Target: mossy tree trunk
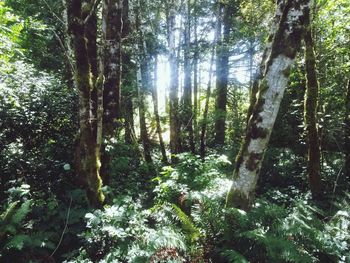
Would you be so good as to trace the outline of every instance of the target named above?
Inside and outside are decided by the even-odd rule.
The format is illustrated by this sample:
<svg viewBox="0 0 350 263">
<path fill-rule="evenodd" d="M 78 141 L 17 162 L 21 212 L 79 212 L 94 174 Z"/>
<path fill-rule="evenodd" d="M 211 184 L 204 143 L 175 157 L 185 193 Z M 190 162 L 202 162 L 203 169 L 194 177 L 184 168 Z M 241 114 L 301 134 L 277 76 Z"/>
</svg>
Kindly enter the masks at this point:
<svg viewBox="0 0 350 263">
<path fill-rule="evenodd" d="M 252 81 L 252 78 L 251 81 L 251 85 L 249 93 L 249 96 L 250 100 L 248 109 L 247 113 L 246 124 L 248 127 L 248 123 L 253 111 L 255 104 L 257 100 L 257 96 L 259 89 L 259 84 L 262 79 L 264 76 L 265 69 L 266 63 L 268 56 L 271 52 L 272 42 L 277 26 L 278 27 L 280 20 L 280 15 L 277 13 L 272 20 L 271 24 L 271 28 L 268 40 L 268 42 L 262 55 L 262 58 L 259 67 L 255 76 Z M 282 13 L 282 10 L 278 11 Z M 251 76 L 253 75 L 251 72 Z M 253 58 L 252 56 L 251 59 Z"/>
<path fill-rule="evenodd" d="M 218 40 L 216 52 L 217 56 L 216 61 L 216 97 L 215 112 L 216 116 L 215 125 L 215 143 L 221 145 L 225 144 L 226 118 L 227 92 L 228 83 L 229 67 L 229 45 L 231 26 L 231 13 L 228 7 L 228 4 L 224 5 L 221 1 L 218 1 L 217 5 L 219 5 L 217 17 L 218 21 L 217 26 L 217 32 Z M 223 33 L 222 30 L 222 24 L 223 26 Z"/>
<path fill-rule="evenodd" d="M 187 11 L 184 32 L 184 76 L 183 109 L 182 120 L 183 130 L 182 134 L 183 150 L 188 151 L 195 152 L 194 138 L 193 123 L 192 96 L 192 81 L 191 54 L 191 50 L 190 52 L 191 46 L 191 9 L 190 0 L 187 0 L 186 7 Z"/>
<path fill-rule="evenodd" d="M 103 138 L 108 140 L 116 136 L 117 122 L 120 115 L 121 80 L 122 63 L 121 52 L 121 45 L 123 26 L 123 4 L 124 0 L 103 0 L 102 13 L 102 63 L 101 70 L 103 73 L 104 78 L 103 97 Z M 101 173 L 104 183 L 108 185 L 110 182 L 110 175 L 109 166 L 111 158 L 105 149 L 106 145 L 103 143 L 102 148 L 101 161 L 102 159 Z"/>
<path fill-rule="evenodd" d="M 133 68 L 130 55 L 127 53 L 123 53 L 123 67 L 122 71 L 123 77 L 123 98 L 122 102 L 123 106 L 124 126 L 125 132 L 125 142 L 128 144 L 135 144 L 136 140 L 134 120 L 134 105 L 133 98 L 135 94 L 134 86 L 132 80 L 133 76 L 133 72 L 132 68 Z"/>
<path fill-rule="evenodd" d="M 215 48 L 213 48 L 211 58 L 209 72 L 209 78 L 206 91 L 205 107 L 204 108 L 203 117 L 201 125 L 200 144 L 200 155 L 203 160 L 205 158 L 206 138 L 206 134 L 208 119 L 209 104 L 211 95 L 212 78 L 213 72 L 214 57 L 215 53 Z"/>
<path fill-rule="evenodd" d="M 289 0 L 287 1 L 279 1 L 276 12 L 279 22 L 277 27 L 272 29 L 272 34 L 267 48 L 271 47 L 262 78 L 259 84 L 257 99 L 247 126 L 246 134 L 239 153 L 236 159 L 236 163 L 233 178 L 233 182 L 227 196 L 226 205 L 248 210 L 251 206 L 254 199 L 256 185 L 264 154 L 266 150 L 284 92 L 289 82 L 290 70 L 294 63 L 296 54 L 300 47 L 304 25 L 305 15 L 310 8 L 310 0 Z"/>
<path fill-rule="evenodd" d="M 306 79 L 306 90 L 304 104 L 304 118 L 305 128 L 307 135 L 308 154 L 307 167 L 308 177 L 311 191 L 314 198 L 320 197 L 322 189 L 321 184 L 321 176 L 320 157 L 321 157 L 319 136 L 317 124 L 317 114 L 319 86 L 316 69 L 316 60 L 314 50 L 314 46 L 311 28 L 310 15 L 310 11 L 308 11 L 305 16 L 305 30 L 304 34 L 305 50 Z"/>
<path fill-rule="evenodd" d="M 87 3 L 80 0 L 68 0 L 67 4 L 68 30 L 72 40 L 72 46 L 75 58 L 75 68 L 76 66 L 75 79 L 79 97 L 79 126 L 80 128 L 78 142 L 78 146 L 76 152 L 76 169 L 80 180 L 86 188 L 90 202 L 94 207 L 100 207 L 104 201 L 104 197 L 101 190 L 102 182 L 100 174 L 99 144 L 96 137 L 96 121 L 92 113 L 92 91 L 94 87 L 92 71 L 92 67 L 89 58 L 88 46 L 87 39 L 85 35 L 85 29 L 86 25 L 85 20 L 91 12 L 91 8 Z"/>
<path fill-rule="evenodd" d="M 345 128 L 344 133 L 345 131 L 345 159 L 345 173 L 347 180 L 349 180 L 350 182 L 350 80 L 349 78 L 347 85 L 346 97 L 345 102 L 345 121 L 344 119 Z"/>
<path fill-rule="evenodd" d="M 193 99 L 194 97 L 193 104 L 193 119 L 194 139 L 194 143 L 195 149 L 196 149 L 198 141 L 199 141 L 199 131 L 197 118 L 199 106 L 198 103 L 198 72 L 199 60 L 198 31 L 198 18 L 199 17 L 195 16 L 194 21 L 194 47 L 193 68 L 193 92 L 194 94 Z M 197 1 L 195 0 L 194 3 L 194 7 L 197 8 Z"/>
<path fill-rule="evenodd" d="M 178 90 L 178 61 L 176 52 L 175 31 L 175 18 L 176 14 L 175 1 L 166 1 L 167 34 L 167 39 L 169 51 L 170 77 L 169 103 L 170 117 L 170 148 L 172 161 L 175 161 L 174 154 L 177 154 L 181 152 L 181 143 L 180 128 L 179 113 Z"/>
<path fill-rule="evenodd" d="M 147 49 L 146 43 L 143 32 L 142 32 L 140 16 L 141 16 L 141 1 L 138 1 L 138 5 L 135 12 L 136 20 L 136 28 L 138 35 L 137 52 L 138 50 L 137 65 L 137 80 L 138 102 L 139 114 L 140 130 L 140 134 L 143 147 L 144 158 L 147 163 L 151 164 L 153 163 L 151 153 L 151 145 L 148 134 L 146 118 L 146 92 L 151 90 L 150 83 L 151 83 L 150 72 L 150 58 L 148 54 Z"/>
<path fill-rule="evenodd" d="M 158 89 L 157 85 L 158 79 L 158 58 L 156 54 L 154 64 L 154 80 L 153 85 L 152 96 L 154 108 L 154 114 L 156 122 L 156 129 L 158 136 L 160 148 L 162 156 L 162 161 L 164 164 L 168 163 L 165 147 L 164 141 L 163 140 L 162 131 L 159 113 L 158 106 Z"/>
<path fill-rule="evenodd" d="M 121 57 L 121 44 L 123 28 L 123 0 L 103 0 L 102 30 L 103 38 L 103 61 L 104 67 L 103 69 L 105 78 L 104 87 L 104 115 L 103 119 L 104 135 L 107 138 L 115 136 L 115 131 L 117 127 L 117 121 L 120 116 L 121 72 L 122 68 Z"/>
<path fill-rule="evenodd" d="M 135 94 L 135 91 L 133 83 L 133 76 L 134 65 L 131 60 L 131 55 L 126 51 L 122 48 L 121 50 L 122 54 L 122 72 L 123 88 L 121 89 L 122 95 L 121 103 L 123 106 L 123 113 L 125 134 L 124 135 L 126 144 L 136 144 L 137 142 L 135 131 L 134 118 L 134 107 L 133 98 Z M 129 0 L 123 0 L 122 20 L 123 24 L 122 31 L 122 39 L 125 39 L 131 32 L 132 28 L 130 23 L 129 14 Z"/>
</svg>

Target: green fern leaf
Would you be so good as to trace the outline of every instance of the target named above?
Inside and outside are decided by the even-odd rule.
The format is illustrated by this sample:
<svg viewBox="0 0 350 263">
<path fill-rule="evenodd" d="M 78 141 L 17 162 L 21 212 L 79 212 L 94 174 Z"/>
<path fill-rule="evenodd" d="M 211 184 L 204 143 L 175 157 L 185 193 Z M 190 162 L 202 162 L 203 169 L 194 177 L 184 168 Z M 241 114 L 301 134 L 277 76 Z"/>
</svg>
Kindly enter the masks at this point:
<svg viewBox="0 0 350 263">
<path fill-rule="evenodd" d="M 222 252 L 221 255 L 227 259 L 229 263 L 248 263 L 249 261 L 242 255 L 238 252 L 233 250 L 226 250 Z"/>
<path fill-rule="evenodd" d="M 196 240 L 200 237 L 200 233 L 199 229 L 195 226 L 190 217 L 185 214 L 181 209 L 181 208 L 174 204 L 171 204 L 173 210 L 177 217 L 180 221 L 182 225 L 183 230 L 189 235 L 192 242 Z"/>
<path fill-rule="evenodd" d="M 29 200 L 23 203 L 14 214 L 11 220 L 11 223 L 18 225 L 22 223 L 22 222 L 31 210 L 31 206 L 32 202 L 33 201 Z"/>
<path fill-rule="evenodd" d="M 31 242 L 31 238 L 29 236 L 22 234 L 18 235 L 16 235 L 6 243 L 4 247 L 7 249 L 11 249 L 22 250 L 26 243 L 30 243 Z"/>
</svg>

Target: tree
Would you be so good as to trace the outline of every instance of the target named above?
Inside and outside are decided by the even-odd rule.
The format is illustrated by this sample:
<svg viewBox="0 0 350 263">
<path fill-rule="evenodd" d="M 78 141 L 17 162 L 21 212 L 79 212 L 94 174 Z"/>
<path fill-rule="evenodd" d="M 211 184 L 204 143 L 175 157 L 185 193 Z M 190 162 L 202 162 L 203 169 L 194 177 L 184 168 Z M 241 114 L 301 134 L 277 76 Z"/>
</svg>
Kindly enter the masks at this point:
<svg viewBox="0 0 350 263">
<path fill-rule="evenodd" d="M 79 95 L 79 124 L 80 130 L 78 138 L 78 144 L 76 152 L 76 168 L 80 180 L 86 187 L 91 204 L 96 207 L 100 207 L 104 200 L 104 196 L 101 190 L 102 182 L 100 175 L 100 151 L 96 136 L 96 123 L 92 114 L 92 89 L 101 86 L 93 82 L 92 68 L 89 60 L 88 51 L 87 39 L 85 35 L 86 20 L 92 10 L 91 8 L 83 8 L 83 4 L 81 0 L 69 0 L 67 3 L 68 29 L 72 39 L 72 47 L 74 52 L 76 72 L 74 76 Z"/>
<path fill-rule="evenodd" d="M 216 98 L 215 111 L 216 115 L 215 126 L 215 143 L 223 145 L 225 142 L 226 118 L 227 92 L 229 69 L 229 53 L 228 44 L 230 39 L 231 23 L 232 11 L 228 4 L 224 5 L 221 1 L 218 1 L 218 11 L 217 18 L 218 20 L 216 32 L 219 42 L 218 40 L 216 51 Z M 222 31 L 222 24 L 223 26 L 223 34 Z"/>
<path fill-rule="evenodd" d="M 162 156 L 162 162 L 166 164 L 168 162 L 165 147 L 164 141 L 163 140 L 162 131 L 159 113 L 158 106 L 158 89 L 157 85 L 158 79 L 158 57 L 156 54 L 154 64 L 154 77 L 152 93 L 152 98 L 154 106 L 154 114 L 156 122 L 156 128 Z"/>
<path fill-rule="evenodd" d="M 206 91 L 206 96 L 202 122 L 201 126 L 200 145 L 200 155 L 203 160 L 205 156 L 206 140 L 206 134 L 208 118 L 209 104 L 210 99 L 211 95 L 212 78 L 212 74 L 214 61 L 215 48 L 213 46 L 211 57 L 209 72 L 209 78 Z"/>
<path fill-rule="evenodd" d="M 147 129 L 146 116 L 145 116 L 147 108 L 145 103 L 146 97 L 146 91 L 151 90 L 150 85 L 151 80 L 150 75 L 150 57 L 148 53 L 144 34 L 141 27 L 141 22 L 140 18 L 141 14 L 140 12 L 141 8 L 141 1 L 138 1 L 138 5 L 136 11 L 136 29 L 138 34 L 137 45 L 138 54 L 137 63 L 137 80 L 138 102 L 139 110 L 140 130 L 140 134 L 143 147 L 145 162 L 152 164 L 151 147 Z"/>
<path fill-rule="evenodd" d="M 167 39 L 169 51 L 170 77 L 169 107 L 170 113 L 170 148 L 172 156 L 181 152 L 181 143 L 180 128 L 178 98 L 178 71 L 176 50 L 175 33 L 175 26 L 176 10 L 175 1 L 166 1 L 166 9 L 167 31 Z M 171 158 L 174 160 L 174 157 Z"/>
<path fill-rule="evenodd" d="M 121 43 L 123 28 L 123 23 L 122 19 L 123 15 L 123 0 L 103 0 L 103 16 L 102 27 L 104 47 L 103 48 L 104 52 L 103 63 L 103 74 L 105 78 L 104 87 L 104 114 L 103 118 L 104 128 L 104 136 L 108 138 L 114 136 L 115 130 L 117 126 L 117 120 L 120 116 L 120 98 L 121 90 L 120 92 L 121 78 Z"/>
<path fill-rule="evenodd" d="M 226 205 L 245 209 L 249 209 L 254 198 L 255 189 L 264 154 L 268 144 L 273 127 L 284 92 L 288 84 L 291 67 L 293 66 L 296 54 L 300 46 L 304 25 L 304 21 L 306 13 L 310 8 L 310 1 L 306 0 L 298 0 L 294 1 L 288 0 L 279 2 L 277 6 L 276 16 L 280 22 L 277 27 L 273 28 L 267 46 L 271 45 L 271 51 L 270 51 L 262 79 L 259 84 L 259 91 L 257 95 L 257 100 L 253 109 L 239 154 L 237 155 L 233 178 L 233 182 L 227 196 Z"/>
<path fill-rule="evenodd" d="M 198 100 L 198 86 L 199 88 L 198 82 L 199 78 L 198 74 L 199 66 L 199 55 L 198 34 L 198 17 L 196 13 L 196 12 L 198 8 L 197 4 L 197 0 L 194 0 L 194 11 L 193 13 L 195 17 L 194 18 L 194 45 L 193 66 L 193 99 L 194 97 L 193 104 L 193 120 L 194 140 L 194 144 L 196 149 L 196 145 L 199 140 L 199 133 L 197 117 L 199 109 Z"/>
<path fill-rule="evenodd" d="M 350 178 L 350 80 L 349 78 L 347 85 L 346 95 L 345 104 L 346 109 L 345 114 L 345 119 L 344 123 L 345 125 L 345 141 L 344 145 L 345 153 L 345 174 L 348 181 Z"/>
<path fill-rule="evenodd" d="M 317 124 L 317 112 L 318 102 L 319 84 L 317 79 L 316 66 L 316 60 L 314 50 L 314 46 L 311 28 L 310 15 L 310 10 L 308 10 L 305 15 L 305 30 L 304 34 L 305 50 L 306 82 L 306 89 L 304 107 L 304 116 L 305 128 L 307 133 L 308 149 L 308 174 L 309 182 L 312 194 L 315 197 L 320 197 L 321 191 L 322 190 L 321 185 L 320 150 L 320 145 Z"/>
<path fill-rule="evenodd" d="M 190 53 L 191 45 L 191 8 L 190 1 L 188 0 L 186 6 L 186 17 L 184 33 L 184 81 L 183 104 L 183 115 L 182 119 L 183 119 L 182 123 L 184 130 L 182 133 L 183 138 L 182 138 L 184 150 L 190 150 L 193 154 L 195 151 L 194 137 L 193 124 L 192 96 L 192 73 Z"/>
</svg>

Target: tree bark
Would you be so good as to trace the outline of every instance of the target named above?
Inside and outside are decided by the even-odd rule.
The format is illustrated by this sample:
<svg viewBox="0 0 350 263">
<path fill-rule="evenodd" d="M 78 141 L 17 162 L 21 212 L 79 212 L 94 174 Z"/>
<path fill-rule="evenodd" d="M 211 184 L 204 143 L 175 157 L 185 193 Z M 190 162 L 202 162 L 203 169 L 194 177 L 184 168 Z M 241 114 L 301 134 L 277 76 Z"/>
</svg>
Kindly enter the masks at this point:
<svg viewBox="0 0 350 263">
<path fill-rule="evenodd" d="M 194 48 L 193 69 L 193 91 L 194 95 L 193 108 L 193 119 L 194 139 L 194 146 L 196 150 L 197 144 L 199 140 L 199 131 L 197 118 L 198 116 L 198 70 L 199 60 L 198 31 L 198 18 L 195 14 L 194 23 Z M 195 0 L 194 3 L 194 7 L 197 8 L 197 0 Z"/>
<path fill-rule="evenodd" d="M 87 39 L 85 35 L 85 25 L 84 21 L 90 11 L 83 10 L 82 6 L 83 4 L 81 0 L 69 0 L 67 3 L 68 29 L 73 41 L 72 42 L 76 65 L 75 80 L 79 95 L 79 125 L 80 129 L 78 141 L 78 146 L 76 152 L 76 170 L 81 181 L 87 189 L 88 197 L 91 204 L 95 207 L 99 207 L 103 204 L 104 196 L 101 190 L 102 182 L 100 175 L 100 163 L 98 145 L 96 138 L 94 117 L 92 113 L 91 93 L 94 87 L 92 76 L 92 68 L 89 60 Z"/>
<path fill-rule="evenodd" d="M 174 155 L 181 152 L 181 145 L 180 128 L 178 100 L 178 71 L 176 51 L 175 36 L 175 18 L 176 12 L 174 6 L 175 3 L 172 1 L 167 4 L 166 13 L 167 19 L 167 38 L 169 50 L 170 78 L 169 104 L 170 112 L 170 148 L 172 156 L 172 161 L 175 161 Z"/>
<path fill-rule="evenodd" d="M 321 158 L 319 136 L 317 124 L 317 112 L 318 102 L 319 84 L 317 79 L 316 64 L 316 60 L 314 50 L 314 46 L 311 28 L 310 15 L 310 11 L 307 11 L 305 17 L 305 32 L 304 34 L 305 50 L 306 78 L 306 89 L 304 105 L 304 115 L 305 129 L 307 134 L 308 156 L 307 168 L 310 187 L 313 197 L 316 198 L 320 197 L 322 191 L 321 182 L 321 177 L 320 156 Z"/>
<path fill-rule="evenodd" d="M 157 86 L 158 78 L 158 58 L 156 54 L 155 58 L 154 71 L 154 80 L 152 94 L 154 109 L 154 113 L 156 121 L 156 128 L 158 136 L 160 148 L 162 156 L 162 162 L 165 164 L 169 163 L 168 162 L 166 154 L 165 145 L 163 139 L 161 126 L 159 113 L 158 108 L 158 90 Z"/>
<path fill-rule="evenodd" d="M 280 17 L 280 21 L 271 40 L 271 51 L 269 54 L 262 79 L 259 84 L 259 91 L 257 95 L 257 100 L 255 104 L 247 127 L 246 134 L 239 153 L 236 159 L 236 164 L 233 177 L 233 182 L 227 196 L 226 205 L 235 207 L 247 210 L 251 207 L 254 197 L 256 185 L 264 154 L 266 150 L 284 92 L 288 84 L 290 74 L 290 70 L 294 63 L 296 54 L 300 47 L 304 25 L 305 15 L 310 8 L 310 0 L 288 0 L 286 1 L 279 1 L 276 13 Z"/>
<path fill-rule="evenodd" d="M 123 23 L 122 19 L 123 13 L 123 0 L 103 0 L 103 16 L 102 27 L 104 50 L 104 58 L 103 56 L 105 82 L 104 85 L 104 116 L 103 120 L 104 134 L 106 138 L 114 137 L 117 126 L 117 120 L 120 116 L 120 100 L 121 72 L 122 68 L 121 57 L 121 43 L 123 27 Z"/>
<path fill-rule="evenodd" d="M 191 27 L 190 21 L 191 11 L 190 2 L 191 1 L 187 0 L 186 9 L 187 7 L 187 13 L 185 25 L 184 36 L 184 43 L 185 41 L 184 50 L 184 81 L 183 104 L 183 122 L 184 132 L 182 132 L 182 138 L 184 150 L 190 150 L 193 154 L 195 151 L 194 139 L 193 124 L 192 98 L 192 85 L 191 81 L 192 75 L 190 53 L 190 49 L 191 33 L 190 35 Z"/>
<path fill-rule="evenodd" d="M 203 118 L 201 126 L 200 145 L 200 155 L 203 160 L 204 160 L 205 156 L 206 140 L 206 131 L 208 120 L 207 116 L 208 116 L 209 107 L 209 103 L 211 95 L 212 78 L 215 50 L 215 48 L 213 47 L 210 64 L 209 74 L 209 78 L 206 91 L 206 95 L 205 106 L 203 114 Z"/>
<path fill-rule="evenodd" d="M 138 50 L 137 67 L 137 84 L 139 113 L 140 129 L 140 134 L 143 147 L 144 156 L 146 163 L 153 164 L 151 153 L 151 146 L 149 138 L 147 129 L 146 116 L 146 108 L 145 101 L 146 97 L 145 94 L 147 90 L 151 90 L 149 87 L 150 80 L 150 76 L 149 71 L 150 70 L 149 63 L 149 57 L 147 53 L 147 49 L 146 44 L 142 30 L 141 26 L 140 15 L 140 11 L 141 5 L 139 0 L 138 5 L 136 11 L 136 28 L 138 35 L 137 52 Z"/>
<path fill-rule="evenodd" d="M 345 174 L 346 178 L 350 181 L 350 80 L 349 78 L 347 85 L 347 90 L 345 102 L 345 118 L 344 122 L 345 126 L 345 152 Z"/>
<path fill-rule="evenodd" d="M 270 33 L 268 38 L 268 42 L 263 53 L 261 62 L 256 75 L 253 81 L 252 81 L 249 95 L 250 101 L 247 113 L 246 124 L 248 127 L 248 123 L 253 111 L 254 106 L 257 100 L 257 96 L 259 88 L 259 83 L 262 79 L 264 76 L 265 68 L 268 57 L 271 52 L 272 42 L 276 29 L 279 25 L 281 17 L 282 11 L 284 10 L 279 10 L 281 11 L 277 12 L 272 20 Z"/>
<path fill-rule="evenodd" d="M 227 90 L 229 70 L 228 61 L 229 63 L 229 55 L 228 44 L 230 36 L 231 24 L 230 18 L 231 18 L 230 12 L 228 7 L 221 3 L 218 3 L 219 7 L 217 29 L 218 40 L 219 39 L 216 52 L 217 53 L 216 70 L 216 97 L 215 112 L 216 116 L 215 125 L 215 143 L 221 145 L 225 143 L 226 115 L 227 95 Z M 222 35 L 222 23 L 224 28 L 223 31 L 223 38 Z"/>
<path fill-rule="evenodd" d="M 133 98 L 135 93 L 133 84 L 131 78 L 132 80 L 133 75 L 131 74 L 133 65 L 132 66 L 130 55 L 126 53 L 123 53 L 123 67 L 122 72 L 124 80 L 123 85 L 123 101 L 122 99 L 123 105 L 124 126 L 125 130 L 125 142 L 130 145 L 136 142 L 135 128 L 134 121 L 134 107 Z"/>
</svg>

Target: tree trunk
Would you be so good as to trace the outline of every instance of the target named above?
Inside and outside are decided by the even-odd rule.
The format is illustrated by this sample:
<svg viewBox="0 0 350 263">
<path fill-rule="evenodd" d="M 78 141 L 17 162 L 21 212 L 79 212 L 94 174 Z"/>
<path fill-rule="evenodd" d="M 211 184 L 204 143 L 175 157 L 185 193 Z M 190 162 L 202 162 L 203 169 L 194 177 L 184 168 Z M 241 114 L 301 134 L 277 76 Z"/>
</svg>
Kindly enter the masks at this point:
<svg viewBox="0 0 350 263">
<path fill-rule="evenodd" d="M 96 123 L 94 122 L 92 113 L 91 92 L 94 87 L 93 82 L 91 65 L 89 61 L 87 39 L 85 35 L 85 25 L 84 21 L 90 11 L 90 10 L 83 12 L 81 0 L 70 0 L 67 7 L 68 25 L 68 29 L 73 41 L 72 40 L 72 45 L 75 57 L 76 70 L 75 75 L 75 79 L 79 95 L 79 121 L 80 131 L 78 141 L 78 146 L 76 152 L 77 173 L 81 181 L 86 187 L 90 203 L 95 207 L 100 207 L 104 200 L 104 196 L 101 190 L 102 182 L 99 172 L 100 172 L 100 165 L 98 145 L 95 132 Z"/>
<path fill-rule="evenodd" d="M 123 114 L 124 118 L 125 138 L 125 142 L 130 145 L 136 142 L 135 128 L 134 121 L 134 110 L 133 97 L 135 93 L 134 90 L 132 80 L 133 75 L 131 74 L 133 65 L 132 66 L 130 55 L 126 53 L 123 53 L 123 67 L 122 72 L 124 80 L 123 85 Z"/>
<path fill-rule="evenodd" d="M 347 88 L 347 92 L 345 102 L 345 118 L 344 122 L 345 126 L 345 171 L 346 178 L 350 181 L 350 78 L 348 81 Z"/>
<path fill-rule="evenodd" d="M 199 131 L 197 118 L 198 116 L 198 66 L 199 62 L 198 37 L 198 18 L 195 14 L 194 23 L 194 48 L 193 69 L 193 91 L 194 95 L 193 108 L 193 120 L 194 138 L 194 142 L 195 150 L 197 146 L 196 146 L 199 140 Z M 195 8 L 197 8 L 197 1 L 195 0 L 194 3 Z"/>
<path fill-rule="evenodd" d="M 136 12 L 136 28 L 138 35 L 137 52 L 138 50 L 137 67 L 137 84 L 139 113 L 140 129 L 140 133 L 141 139 L 143 146 L 144 157 L 146 162 L 150 164 L 153 163 L 151 155 L 151 146 L 149 138 L 147 129 L 146 116 L 146 107 L 145 102 L 146 98 L 145 94 L 147 90 L 150 90 L 149 85 L 150 81 L 149 66 L 149 57 L 147 54 L 147 49 L 144 37 L 141 26 L 140 15 L 140 11 L 141 5 L 139 0 Z"/>
<path fill-rule="evenodd" d="M 190 32 L 191 28 L 190 21 L 191 10 L 190 5 L 190 1 L 188 0 L 187 3 L 187 13 L 185 25 L 184 36 L 185 45 L 184 50 L 184 81 L 183 104 L 183 122 L 182 122 L 184 129 L 182 133 L 183 139 L 182 137 L 184 150 L 190 150 L 193 154 L 195 151 L 194 139 L 193 126 L 193 122 L 192 99 L 192 87 L 191 82 L 192 74 L 190 56 L 190 51 L 191 45 L 190 47 L 191 36 Z"/>
<path fill-rule="evenodd" d="M 268 42 L 262 56 L 262 58 L 258 71 L 251 84 L 251 87 L 249 95 L 250 101 L 247 113 L 246 124 L 248 127 L 248 123 L 253 111 L 254 106 L 257 100 L 257 95 L 259 88 L 259 83 L 262 79 L 264 76 L 265 69 L 266 63 L 268 56 L 271 52 L 272 42 L 276 29 L 279 25 L 281 16 L 280 13 L 276 13 L 276 14 L 272 20 L 270 33 L 268 38 Z M 282 12 L 282 10 L 279 11 Z"/>
<path fill-rule="evenodd" d="M 248 210 L 251 206 L 253 201 L 256 185 L 264 154 L 266 150 L 284 92 L 288 84 L 290 74 L 290 70 L 294 63 L 296 54 L 299 49 L 303 31 L 303 23 L 305 18 L 305 14 L 310 8 L 310 0 L 289 0 L 285 2 L 280 0 L 277 9 L 276 16 L 280 16 L 280 23 L 274 30 L 270 51 L 262 79 L 259 84 L 259 90 L 255 104 L 247 127 L 246 134 L 239 153 L 236 160 L 236 164 L 233 177 L 233 182 L 227 196 L 226 205 Z"/>
<path fill-rule="evenodd" d="M 105 78 L 104 89 L 104 116 L 103 120 L 104 132 L 104 137 L 110 138 L 114 136 L 117 125 L 117 120 L 120 114 L 120 102 L 121 70 L 121 40 L 123 28 L 123 23 L 122 19 L 123 11 L 123 0 L 103 0 L 103 16 L 102 27 L 104 50 L 104 55 L 103 59 L 104 63 L 104 74 Z"/>
<path fill-rule="evenodd" d="M 151 147 L 148 135 L 146 119 L 145 114 L 146 114 L 145 97 L 145 92 L 146 86 L 149 80 L 146 76 L 147 76 L 147 67 L 144 63 L 146 62 L 142 61 L 140 66 L 139 64 L 138 67 L 137 77 L 138 87 L 138 96 L 139 112 L 140 130 L 140 134 L 143 147 L 144 157 L 146 162 L 151 164 L 153 161 L 152 162 L 151 151 Z"/>
<path fill-rule="evenodd" d="M 203 160 L 205 156 L 206 138 L 206 130 L 208 121 L 207 119 L 209 108 L 209 104 L 211 93 L 212 79 L 212 75 L 214 60 L 215 48 L 213 47 L 210 64 L 209 75 L 208 86 L 207 84 L 206 95 L 205 106 L 203 114 L 203 118 L 201 126 L 200 145 L 200 155 Z"/>
<path fill-rule="evenodd" d="M 172 161 L 175 161 L 174 154 L 177 154 L 181 152 L 181 148 L 180 125 L 178 107 L 178 71 L 176 51 L 175 36 L 175 10 L 173 6 L 174 5 L 173 1 L 170 3 L 166 3 L 169 5 L 166 9 L 167 13 L 167 38 L 169 49 L 170 78 L 169 104 L 170 112 L 170 148 L 172 156 Z"/>
<path fill-rule="evenodd" d="M 162 158 L 162 163 L 167 164 L 168 162 L 166 154 L 165 145 L 163 139 L 161 126 L 159 113 L 158 108 L 158 90 L 157 86 L 158 78 L 158 58 L 156 54 L 155 58 L 154 71 L 154 80 L 152 94 L 154 109 L 154 113 L 156 121 L 156 128 L 158 136 Z"/>
<path fill-rule="evenodd" d="M 215 143 L 222 145 L 225 143 L 226 114 L 227 96 L 227 91 L 229 68 L 228 64 L 229 60 L 229 54 L 228 45 L 230 33 L 231 24 L 230 17 L 230 13 L 227 6 L 222 5 L 224 4 L 219 3 L 218 21 L 217 28 L 217 33 L 219 41 L 217 46 L 216 77 L 216 97 L 215 112 L 216 116 L 215 125 Z M 224 27 L 223 38 L 222 37 L 222 22 Z"/>
<path fill-rule="evenodd" d="M 320 145 L 317 124 L 317 112 L 318 102 L 319 84 L 317 79 L 316 64 L 316 60 L 314 50 L 314 45 L 312 35 L 310 17 L 310 11 L 308 11 L 305 16 L 305 32 L 304 34 L 305 50 L 306 78 L 306 89 L 304 107 L 304 115 L 305 129 L 307 134 L 308 152 L 308 159 L 307 168 L 310 187 L 312 194 L 314 198 L 320 197 L 322 190 L 321 184 L 320 151 Z"/>
</svg>

